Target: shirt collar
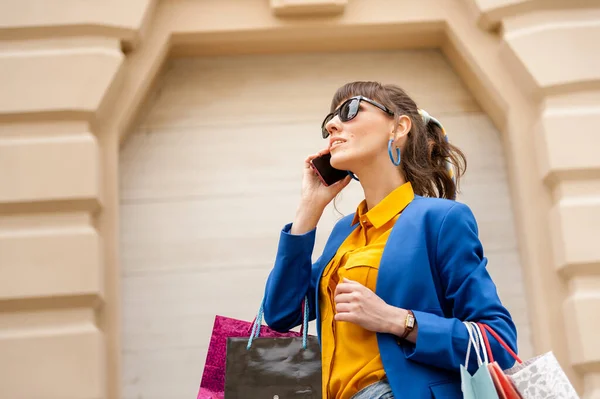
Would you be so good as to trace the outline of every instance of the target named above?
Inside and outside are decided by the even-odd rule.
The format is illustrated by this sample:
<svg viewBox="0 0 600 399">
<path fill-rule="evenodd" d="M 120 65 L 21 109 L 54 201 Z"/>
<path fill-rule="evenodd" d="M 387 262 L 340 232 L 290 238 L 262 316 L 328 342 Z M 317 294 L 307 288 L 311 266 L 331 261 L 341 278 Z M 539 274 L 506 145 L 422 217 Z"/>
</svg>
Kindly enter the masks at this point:
<svg viewBox="0 0 600 399">
<path fill-rule="evenodd" d="M 407 182 L 397 188 L 385 197 L 383 200 L 370 210 L 367 210 L 366 200 L 363 200 L 358 207 L 353 220 L 353 225 L 361 221 L 367 221 L 376 228 L 380 228 L 381 227 L 390 221 L 404 209 L 414 198 L 414 192 L 411 183 Z"/>
</svg>

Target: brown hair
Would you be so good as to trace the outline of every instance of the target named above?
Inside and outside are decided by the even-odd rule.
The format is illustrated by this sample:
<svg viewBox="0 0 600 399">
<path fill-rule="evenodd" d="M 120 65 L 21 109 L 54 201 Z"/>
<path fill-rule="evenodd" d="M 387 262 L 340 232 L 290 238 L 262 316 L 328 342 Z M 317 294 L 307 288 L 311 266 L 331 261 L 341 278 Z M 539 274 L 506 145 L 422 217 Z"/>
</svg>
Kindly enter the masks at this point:
<svg viewBox="0 0 600 399">
<path fill-rule="evenodd" d="M 332 100 L 331 111 L 348 98 L 359 95 L 367 97 L 384 105 L 394 112 L 397 124 L 401 115 L 406 115 L 411 119 L 412 123 L 401 157 L 400 169 L 407 181 L 411 183 L 416 194 L 422 196 L 455 199 L 458 189 L 460 178 L 466 170 L 466 157 L 460 149 L 447 141 L 441 128 L 436 123 L 432 122 L 425 124 L 416 104 L 406 93 L 403 89 L 395 85 L 383 85 L 377 82 L 351 82 L 338 89 Z M 454 166 L 455 180 L 449 173 L 447 166 L 448 161 Z"/>
</svg>

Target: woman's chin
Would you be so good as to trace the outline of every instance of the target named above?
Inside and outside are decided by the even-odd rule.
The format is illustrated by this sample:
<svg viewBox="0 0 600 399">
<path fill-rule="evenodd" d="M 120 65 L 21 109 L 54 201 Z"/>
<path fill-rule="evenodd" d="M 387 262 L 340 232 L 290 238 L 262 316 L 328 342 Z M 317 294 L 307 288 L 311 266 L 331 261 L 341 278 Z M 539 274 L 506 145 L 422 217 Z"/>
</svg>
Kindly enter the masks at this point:
<svg viewBox="0 0 600 399">
<path fill-rule="evenodd" d="M 331 154 L 330 164 L 333 167 L 340 170 L 349 170 L 351 162 L 350 157 L 348 157 L 346 153 L 341 152 L 337 153 L 335 152 Z"/>
</svg>

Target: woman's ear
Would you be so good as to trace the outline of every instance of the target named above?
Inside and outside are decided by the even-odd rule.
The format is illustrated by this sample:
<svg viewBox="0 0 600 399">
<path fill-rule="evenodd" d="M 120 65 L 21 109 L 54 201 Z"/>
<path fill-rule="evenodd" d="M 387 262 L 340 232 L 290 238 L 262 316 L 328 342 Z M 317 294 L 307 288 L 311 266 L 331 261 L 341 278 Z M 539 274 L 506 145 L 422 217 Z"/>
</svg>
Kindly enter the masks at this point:
<svg viewBox="0 0 600 399">
<path fill-rule="evenodd" d="M 401 143 L 410 131 L 412 126 L 412 122 L 410 118 L 406 115 L 402 115 L 399 119 L 397 125 L 393 138 L 395 139 L 397 145 Z"/>
</svg>

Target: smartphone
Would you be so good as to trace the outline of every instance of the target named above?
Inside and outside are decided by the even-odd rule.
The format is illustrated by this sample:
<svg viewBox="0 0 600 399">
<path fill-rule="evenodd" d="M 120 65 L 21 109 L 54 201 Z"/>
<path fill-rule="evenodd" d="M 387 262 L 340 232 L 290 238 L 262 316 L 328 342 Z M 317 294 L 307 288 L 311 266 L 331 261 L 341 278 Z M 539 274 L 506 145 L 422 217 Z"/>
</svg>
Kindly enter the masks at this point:
<svg viewBox="0 0 600 399">
<path fill-rule="evenodd" d="M 316 158 L 311 161 L 311 166 L 318 176 L 321 181 L 325 186 L 329 186 L 343 179 L 347 176 L 349 172 L 333 168 L 330 163 L 331 156 L 332 155 L 328 153 Z"/>
</svg>

